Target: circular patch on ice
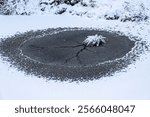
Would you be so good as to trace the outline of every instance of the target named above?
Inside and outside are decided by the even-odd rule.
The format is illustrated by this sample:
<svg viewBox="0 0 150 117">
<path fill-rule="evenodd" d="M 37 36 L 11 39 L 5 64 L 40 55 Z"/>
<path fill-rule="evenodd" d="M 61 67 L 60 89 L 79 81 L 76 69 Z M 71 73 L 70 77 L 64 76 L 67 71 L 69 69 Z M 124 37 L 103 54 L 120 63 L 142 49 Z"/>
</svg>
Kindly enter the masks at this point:
<svg viewBox="0 0 150 117">
<path fill-rule="evenodd" d="M 120 36 L 112 33 L 108 33 L 100 31 L 94 30 L 70 30 L 68 31 L 64 31 L 54 34 L 41 37 L 37 38 L 33 38 L 21 44 L 20 48 L 21 52 L 21 54 L 30 59 L 38 62 L 41 63 L 49 65 L 66 66 L 70 66 L 74 67 L 81 66 L 94 66 L 107 61 L 113 61 L 126 55 L 131 49 L 134 45 L 134 42 L 129 40 L 128 38 L 124 36 Z M 107 39 L 107 43 L 103 44 L 100 43 L 104 43 L 104 37 Z M 90 36 L 90 35 L 94 35 L 95 36 Z M 100 36 L 102 35 L 105 37 Z"/>
<path fill-rule="evenodd" d="M 134 62 L 136 59 L 143 51 L 146 46 L 142 41 L 138 41 L 135 39 L 130 40 L 129 37 L 117 34 L 113 32 L 103 31 L 96 29 L 71 28 L 70 28 L 58 28 L 54 29 L 51 29 L 35 31 L 35 32 L 31 31 L 26 33 L 17 35 L 3 40 L 0 44 L 0 53 L 2 57 L 11 63 L 14 67 L 18 68 L 18 70 L 25 71 L 25 73 L 34 75 L 40 77 L 45 78 L 48 80 L 71 81 L 87 81 L 91 80 L 98 79 L 105 76 L 109 76 L 113 74 L 117 71 L 119 71 L 125 68 L 130 64 Z"/>
</svg>

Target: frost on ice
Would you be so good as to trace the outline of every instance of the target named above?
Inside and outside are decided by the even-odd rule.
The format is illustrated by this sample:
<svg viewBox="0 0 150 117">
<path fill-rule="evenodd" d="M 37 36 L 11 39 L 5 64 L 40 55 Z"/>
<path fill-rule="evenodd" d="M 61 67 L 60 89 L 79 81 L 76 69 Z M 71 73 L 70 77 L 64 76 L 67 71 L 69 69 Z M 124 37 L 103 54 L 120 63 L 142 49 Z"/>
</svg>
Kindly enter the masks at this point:
<svg viewBox="0 0 150 117">
<path fill-rule="evenodd" d="M 87 38 L 83 41 L 83 45 L 84 44 L 87 46 L 99 46 L 105 43 L 106 43 L 105 39 L 106 38 L 101 35 L 99 35 L 95 34 L 97 35 L 87 36 Z"/>
</svg>

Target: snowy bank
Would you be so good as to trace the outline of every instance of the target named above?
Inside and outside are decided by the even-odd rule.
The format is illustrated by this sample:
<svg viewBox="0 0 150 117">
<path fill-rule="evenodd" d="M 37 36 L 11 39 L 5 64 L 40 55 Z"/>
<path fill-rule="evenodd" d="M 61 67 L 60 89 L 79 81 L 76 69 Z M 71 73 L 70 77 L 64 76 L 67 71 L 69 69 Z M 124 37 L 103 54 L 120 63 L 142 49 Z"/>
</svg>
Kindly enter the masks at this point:
<svg viewBox="0 0 150 117">
<path fill-rule="evenodd" d="M 35 1 L 31 0 L 7 0 L 9 1 L 2 2 L 0 6 L 1 10 L 0 9 L 0 14 L 9 15 L 46 15 L 55 14 L 57 15 L 68 14 L 80 16 L 85 16 L 91 18 L 91 17 L 110 20 L 119 20 L 124 22 L 129 21 L 140 21 L 147 20 L 150 16 L 150 12 L 149 5 L 150 7 L 150 2 L 146 0 L 104 0 L 106 1 L 98 0 L 39 0 Z"/>
</svg>

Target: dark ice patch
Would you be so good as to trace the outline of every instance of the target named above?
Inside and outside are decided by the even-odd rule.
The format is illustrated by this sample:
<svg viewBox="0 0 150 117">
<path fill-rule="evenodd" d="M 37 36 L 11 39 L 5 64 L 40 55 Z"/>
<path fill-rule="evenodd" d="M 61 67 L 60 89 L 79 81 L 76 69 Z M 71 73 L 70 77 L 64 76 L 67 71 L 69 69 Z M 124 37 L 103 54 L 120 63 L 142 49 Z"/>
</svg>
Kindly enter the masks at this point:
<svg viewBox="0 0 150 117">
<path fill-rule="evenodd" d="M 132 41 L 126 36 L 120 35 L 114 32 L 102 31 L 103 30 L 94 29 L 72 28 L 57 28 L 55 29 L 51 29 L 35 31 L 31 31 L 23 34 L 16 35 L 12 37 L 5 39 L 0 43 L 0 52 L 3 58 L 8 58 L 4 60 L 11 62 L 10 63 L 15 67 L 19 69 L 17 70 L 25 71 L 26 74 L 32 74 L 36 76 L 44 78 L 48 80 L 71 81 L 69 82 L 77 81 L 75 82 L 82 81 L 88 81 L 101 78 L 107 76 L 113 75 L 116 72 L 118 72 L 125 68 L 130 64 L 133 63 L 144 50 L 146 48 L 146 44 L 140 40 L 132 39 Z M 87 36 L 95 35 L 96 34 L 106 37 L 106 43 L 101 46 L 95 47 L 89 47 L 85 46 L 82 42 L 86 39 Z"/>
</svg>

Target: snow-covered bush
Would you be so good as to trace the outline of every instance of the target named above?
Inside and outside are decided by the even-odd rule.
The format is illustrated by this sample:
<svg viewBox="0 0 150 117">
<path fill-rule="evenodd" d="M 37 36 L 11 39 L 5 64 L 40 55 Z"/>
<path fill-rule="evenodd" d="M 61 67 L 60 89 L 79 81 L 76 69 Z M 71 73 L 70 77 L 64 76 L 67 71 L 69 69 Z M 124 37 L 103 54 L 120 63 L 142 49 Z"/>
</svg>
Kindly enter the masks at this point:
<svg viewBox="0 0 150 117">
<path fill-rule="evenodd" d="M 82 1 L 83 0 L 41 0 L 40 3 L 40 4 L 51 5 L 57 5 L 55 6 L 62 4 L 67 4 L 73 6 L 78 3 Z"/>
<path fill-rule="evenodd" d="M 95 34 L 97 35 L 88 36 L 83 42 L 84 45 L 92 47 L 90 46 L 99 46 L 107 42 L 105 40 L 106 38 L 101 35 L 99 35 Z"/>
<path fill-rule="evenodd" d="M 140 21 L 147 20 L 150 15 L 149 12 L 150 12 L 149 8 L 150 2 L 145 0 L 104 0 L 106 1 L 98 0 L 49 0 L 41 0 L 40 6 L 43 12 L 47 11 L 51 13 L 57 14 L 68 13 L 74 15 L 91 17 L 102 18 L 108 20 L 119 20 L 123 22 L 130 21 Z"/>
<path fill-rule="evenodd" d="M 1 10 L 0 8 L 0 14 L 5 15 L 27 15 L 34 14 L 38 14 L 40 10 L 38 10 L 39 8 L 39 0 L 36 1 L 32 0 L 34 1 L 30 0 L 4 0 L 4 5 L 3 5 Z"/>
<path fill-rule="evenodd" d="M 112 7 L 106 12 L 104 17 L 108 20 L 116 20 L 120 19 L 119 20 L 124 22 L 129 21 L 140 21 L 147 20 L 150 14 L 149 15 L 150 11 L 148 6 L 150 5 L 150 2 L 146 1 L 148 2 L 140 0 L 120 0 L 122 1 L 118 2 L 118 4 L 112 4 Z"/>
<path fill-rule="evenodd" d="M 1 2 L 0 0 L 0 14 L 4 15 L 8 15 L 12 14 L 14 7 L 13 9 L 12 4 L 8 4 L 10 3 L 6 0 L 2 0 Z"/>
<path fill-rule="evenodd" d="M 119 20 L 123 22 L 130 21 L 143 21 L 147 20 L 150 16 L 150 10 L 149 5 L 150 7 L 150 1 L 144 0 L 1 0 L 4 1 L 0 3 L 0 14 L 4 14 L 8 15 L 12 14 L 23 15 L 28 15 L 37 14 L 39 15 L 44 14 L 48 15 L 49 14 L 68 14 L 82 16 L 104 19 L 109 20 Z"/>
<path fill-rule="evenodd" d="M 6 1 L 2 0 L 0 2 L 0 6 L 5 4 L 3 3 Z"/>
</svg>

